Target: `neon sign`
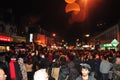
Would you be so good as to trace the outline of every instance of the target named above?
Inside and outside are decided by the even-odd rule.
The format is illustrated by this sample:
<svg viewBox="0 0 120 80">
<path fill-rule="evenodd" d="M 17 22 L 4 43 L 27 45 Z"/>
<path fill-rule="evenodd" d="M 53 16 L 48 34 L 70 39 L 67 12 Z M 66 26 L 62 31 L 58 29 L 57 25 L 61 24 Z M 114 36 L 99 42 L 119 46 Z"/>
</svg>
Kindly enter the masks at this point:
<svg viewBox="0 0 120 80">
<path fill-rule="evenodd" d="M 10 42 L 11 41 L 11 37 L 7 36 L 0 36 L 0 41 L 5 41 Z"/>
</svg>

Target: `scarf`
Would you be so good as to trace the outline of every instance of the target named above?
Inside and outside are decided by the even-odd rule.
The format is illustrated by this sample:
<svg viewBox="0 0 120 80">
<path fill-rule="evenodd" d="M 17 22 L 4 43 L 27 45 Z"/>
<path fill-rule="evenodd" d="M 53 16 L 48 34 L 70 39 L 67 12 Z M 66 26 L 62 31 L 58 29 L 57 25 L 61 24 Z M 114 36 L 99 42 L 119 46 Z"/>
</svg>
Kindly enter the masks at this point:
<svg viewBox="0 0 120 80">
<path fill-rule="evenodd" d="M 15 64 L 16 60 L 11 60 L 10 63 L 10 78 L 15 80 L 16 78 L 15 67 L 14 62 Z"/>
</svg>

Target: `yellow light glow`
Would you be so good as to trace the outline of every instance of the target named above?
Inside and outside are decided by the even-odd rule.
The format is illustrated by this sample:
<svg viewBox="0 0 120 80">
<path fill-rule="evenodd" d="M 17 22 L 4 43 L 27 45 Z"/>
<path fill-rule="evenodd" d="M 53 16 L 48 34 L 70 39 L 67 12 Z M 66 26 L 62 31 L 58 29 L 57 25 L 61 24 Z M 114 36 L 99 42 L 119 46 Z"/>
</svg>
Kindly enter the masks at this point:
<svg viewBox="0 0 120 80">
<path fill-rule="evenodd" d="M 53 33 L 52 36 L 55 37 L 56 35 L 57 34 Z"/>
<path fill-rule="evenodd" d="M 91 34 L 86 34 L 85 37 L 89 37 L 90 35 Z"/>
</svg>

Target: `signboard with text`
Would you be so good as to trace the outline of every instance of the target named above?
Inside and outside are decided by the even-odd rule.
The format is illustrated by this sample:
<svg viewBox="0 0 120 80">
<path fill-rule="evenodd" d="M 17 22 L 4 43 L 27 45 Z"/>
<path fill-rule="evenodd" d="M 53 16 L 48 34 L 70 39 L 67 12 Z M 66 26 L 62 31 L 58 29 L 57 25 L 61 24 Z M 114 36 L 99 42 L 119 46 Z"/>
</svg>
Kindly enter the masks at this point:
<svg viewBox="0 0 120 80">
<path fill-rule="evenodd" d="M 9 36 L 6 36 L 0 35 L 0 41 L 2 41 L 11 42 L 12 40 L 13 39 Z"/>
</svg>

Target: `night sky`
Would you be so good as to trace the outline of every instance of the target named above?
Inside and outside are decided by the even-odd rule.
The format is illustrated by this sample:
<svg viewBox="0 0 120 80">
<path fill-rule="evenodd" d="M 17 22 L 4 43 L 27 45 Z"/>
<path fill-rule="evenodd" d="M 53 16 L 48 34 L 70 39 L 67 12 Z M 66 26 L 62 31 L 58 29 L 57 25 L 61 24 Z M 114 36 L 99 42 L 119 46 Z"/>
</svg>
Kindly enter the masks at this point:
<svg viewBox="0 0 120 80">
<path fill-rule="evenodd" d="M 87 16 L 83 21 L 79 19 L 78 20 L 71 23 L 69 21 L 72 16 L 73 12 L 66 13 L 65 10 L 65 6 L 68 4 L 63 0 L 14 0 L 14 2 L 9 2 L 12 0 L 7 1 L 7 4 L 5 1 L 1 4 L 5 4 L 4 7 L 12 8 L 14 14 L 16 19 L 20 24 L 24 24 L 26 21 L 27 25 L 28 23 L 33 24 L 38 24 L 44 29 L 52 33 L 55 33 L 60 36 L 64 38 L 66 41 L 73 42 L 78 38 L 81 40 L 83 39 L 84 35 L 88 33 L 92 36 L 96 35 L 102 31 L 107 29 L 111 27 L 117 23 L 120 19 L 120 0 L 100 0 L 96 1 L 92 0 L 87 0 L 89 1 L 89 5 L 86 5 L 86 10 L 87 10 L 86 14 Z M 79 15 L 83 16 L 81 15 L 82 11 L 84 11 L 85 8 L 81 8 L 80 12 L 81 12 Z M 78 4 L 81 5 L 83 4 Z"/>
</svg>

